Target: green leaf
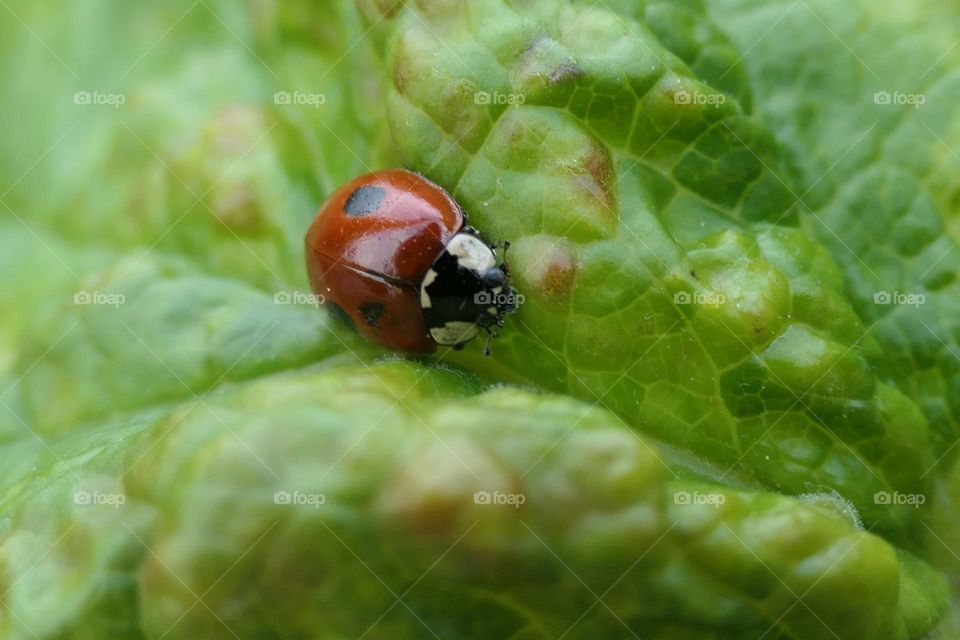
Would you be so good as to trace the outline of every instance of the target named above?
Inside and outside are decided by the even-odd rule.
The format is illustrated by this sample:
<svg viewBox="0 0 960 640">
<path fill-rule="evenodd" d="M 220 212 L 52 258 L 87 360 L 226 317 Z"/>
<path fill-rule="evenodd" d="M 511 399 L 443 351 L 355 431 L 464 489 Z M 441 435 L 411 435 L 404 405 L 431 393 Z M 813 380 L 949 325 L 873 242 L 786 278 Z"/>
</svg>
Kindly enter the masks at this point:
<svg viewBox="0 0 960 640">
<path fill-rule="evenodd" d="M 926 421 L 911 400 L 878 376 L 880 357 L 855 309 L 844 299 L 844 281 L 824 248 L 798 229 L 790 178 L 774 136 L 727 94 L 703 83 L 642 24 L 597 7 L 571 6 L 549 11 L 536 3 L 519 10 L 488 2 L 468 13 L 448 15 L 436 4 L 397 17 L 390 115 L 396 142 L 407 164 L 452 187 L 474 223 L 492 238 L 517 240 L 510 262 L 526 301 L 496 350 L 496 364 L 466 354 L 460 361 L 493 376 L 506 369 L 523 380 L 607 406 L 631 425 L 725 468 L 720 478 L 765 484 L 792 495 L 822 489 L 838 491 L 858 507 L 868 524 L 905 543 L 917 511 L 875 504 L 876 492 L 924 493 L 928 486 L 917 472 L 935 461 Z M 518 96 L 522 105 L 500 106 L 495 96 Z"/>
<path fill-rule="evenodd" d="M 0 26 L 1 133 L 12 153 L 0 158 L 0 304 L 0 587 L 4 638 L 616 638 L 948 638 L 955 635 L 957 562 L 957 268 L 952 105 L 956 10 L 927 0 L 897 10 L 858 3 L 718 2 L 418 2 L 255 3 L 8 0 Z M 512 241 L 508 259 L 523 302 L 485 359 L 478 346 L 414 362 L 362 342 L 315 307 L 303 271 L 303 234 L 318 205 L 339 183 L 366 170 L 398 165 L 418 170 L 452 192 L 487 239 Z M 77 92 L 115 103 L 84 103 Z"/>
</svg>

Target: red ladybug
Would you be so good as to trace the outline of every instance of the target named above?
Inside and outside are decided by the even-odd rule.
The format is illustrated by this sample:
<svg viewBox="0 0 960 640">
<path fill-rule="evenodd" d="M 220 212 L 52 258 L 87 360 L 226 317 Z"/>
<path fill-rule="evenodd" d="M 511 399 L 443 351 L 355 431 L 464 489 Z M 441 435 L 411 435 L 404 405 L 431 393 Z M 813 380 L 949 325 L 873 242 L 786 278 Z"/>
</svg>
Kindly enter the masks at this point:
<svg viewBox="0 0 960 640">
<path fill-rule="evenodd" d="M 509 284 L 509 270 L 505 261 L 497 265 L 494 248 L 481 240 L 476 230 L 465 224 L 465 215 L 457 203 L 440 187 L 416 173 L 397 169 L 374 172 L 357 178 L 337 190 L 320 209 L 306 236 L 307 269 L 313 291 L 325 297 L 325 304 L 336 317 L 354 327 L 365 339 L 394 349 L 421 354 L 433 353 L 440 344 L 459 350 L 483 329 L 488 336 L 485 354 L 489 354 L 489 340 L 503 325 L 505 315 L 516 310 L 516 294 Z"/>
</svg>

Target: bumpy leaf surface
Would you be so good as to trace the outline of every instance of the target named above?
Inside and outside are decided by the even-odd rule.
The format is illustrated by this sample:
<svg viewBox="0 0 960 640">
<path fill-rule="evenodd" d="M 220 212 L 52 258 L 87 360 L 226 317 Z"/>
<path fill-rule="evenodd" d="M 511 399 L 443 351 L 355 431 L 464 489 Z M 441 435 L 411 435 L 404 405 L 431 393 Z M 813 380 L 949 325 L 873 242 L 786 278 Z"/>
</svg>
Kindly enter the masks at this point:
<svg viewBox="0 0 960 640">
<path fill-rule="evenodd" d="M 7 0 L 0 36 L 4 155 L 0 157 L 0 305 L 0 585 L 2 638 L 670 638 L 911 639 L 954 634 L 958 484 L 954 447 L 960 422 L 958 271 L 953 95 L 957 82 L 957 8 L 928 0 L 897 8 L 820 0 L 607 2 L 367 0 L 351 3 Z M 317 206 L 339 183 L 364 171 L 396 165 L 417 169 L 452 192 L 487 239 L 512 241 L 508 256 L 522 303 L 486 359 L 478 346 L 420 361 L 402 360 L 362 342 L 311 304 L 303 271 L 302 236 Z"/>
</svg>

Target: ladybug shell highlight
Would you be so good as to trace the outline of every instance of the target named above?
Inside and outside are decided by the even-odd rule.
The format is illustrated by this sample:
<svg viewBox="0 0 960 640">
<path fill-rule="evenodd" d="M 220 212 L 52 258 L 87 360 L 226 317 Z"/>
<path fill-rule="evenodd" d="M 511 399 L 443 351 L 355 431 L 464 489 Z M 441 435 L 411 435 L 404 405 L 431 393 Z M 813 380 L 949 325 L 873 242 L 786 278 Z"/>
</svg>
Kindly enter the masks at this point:
<svg viewBox="0 0 960 640">
<path fill-rule="evenodd" d="M 420 175 L 404 170 L 383 170 L 356 178 L 333 193 L 320 209 L 306 236 L 307 269 L 313 291 L 325 296 L 327 308 L 342 320 L 351 324 L 369 341 L 406 352 L 427 354 L 436 351 L 437 343 L 430 337 L 420 305 L 419 288 L 423 278 L 447 244 L 464 225 L 464 216 L 459 206 L 444 190 Z"/>
</svg>

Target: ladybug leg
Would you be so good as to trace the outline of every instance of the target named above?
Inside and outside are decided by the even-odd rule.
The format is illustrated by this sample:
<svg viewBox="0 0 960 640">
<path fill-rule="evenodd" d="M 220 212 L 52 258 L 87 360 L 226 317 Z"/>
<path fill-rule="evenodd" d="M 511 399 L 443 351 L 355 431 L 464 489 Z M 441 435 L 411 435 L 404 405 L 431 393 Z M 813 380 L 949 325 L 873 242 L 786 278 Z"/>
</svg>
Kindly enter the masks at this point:
<svg viewBox="0 0 960 640">
<path fill-rule="evenodd" d="M 488 330 L 487 335 L 486 341 L 483 353 L 484 357 L 489 357 L 491 354 L 491 341 L 493 337 L 493 333 Z"/>
<path fill-rule="evenodd" d="M 505 275 L 509 276 L 510 272 L 509 265 L 506 258 L 507 257 L 507 253 L 511 245 L 510 241 L 506 240 L 501 243 L 502 249 L 502 262 L 500 268 L 504 273 Z M 498 245 L 495 243 L 495 247 Z"/>
<path fill-rule="evenodd" d="M 463 350 L 465 346 L 465 343 L 457 343 L 451 347 L 453 351 L 457 351 L 458 352 Z"/>
</svg>

